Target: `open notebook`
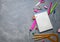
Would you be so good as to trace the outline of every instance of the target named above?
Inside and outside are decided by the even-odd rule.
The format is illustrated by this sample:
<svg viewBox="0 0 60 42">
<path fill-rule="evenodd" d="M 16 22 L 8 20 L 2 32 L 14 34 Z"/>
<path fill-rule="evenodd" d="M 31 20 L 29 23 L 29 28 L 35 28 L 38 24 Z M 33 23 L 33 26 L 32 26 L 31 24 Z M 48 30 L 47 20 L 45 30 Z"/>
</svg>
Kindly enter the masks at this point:
<svg viewBox="0 0 60 42">
<path fill-rule="evenodd" d="M 53 29 L 53 27 L 50 21 L 47 11 L 46 11 L 39 13 L 35 14 L 36 19 L 39 31 L 41 32 L 51 29 Z"/>
</svg>

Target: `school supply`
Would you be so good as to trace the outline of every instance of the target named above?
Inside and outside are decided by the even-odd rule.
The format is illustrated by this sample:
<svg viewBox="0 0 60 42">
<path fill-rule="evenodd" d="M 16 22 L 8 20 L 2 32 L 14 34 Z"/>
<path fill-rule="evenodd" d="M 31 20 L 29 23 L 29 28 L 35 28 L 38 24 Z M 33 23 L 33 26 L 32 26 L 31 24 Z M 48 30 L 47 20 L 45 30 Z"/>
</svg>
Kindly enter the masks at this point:
<svg viewBox="0 0 60 42">
<path fill-rule="evenodd" d="M 50 2 L 50 7 L 48 9 L 48 16 L 50 13 L 51 8 L 52 6 L 52 2 Z"/>
<path fill-rule="evenodd" d="M 38 26 L 39 32 L 48 31 L 46 30 L 53 29 L 53 27 L 50 21 L 47 11 L 42 11 L 44 12 L 38 13 L 35 14 L 36 20 Z"/>
<path fill-rule="evenodd" d="M 59 40 L 58 35 L 56 34 L 34 34 L 34 35 L 33 39 L 37 41 L 37 40 L 46 39 L 50 40 L 52 42 L 58 42 Z M 55 40 L 50 37 L 56 37 L 56 40 Z"/>
<path fill-rule="evenodd" d="M 57 1 L 53 6 L 50 11 L 50 14 L 52 14 L 52 13 L 55 9 L 57 5 Z"/>
<path fill-rule="evenodd" d="M 31 26 L 30 31 L 32 31 L 36 25 L 36 23 L 37 25 L 36 20 L 34 20 Z"/>
</svg>

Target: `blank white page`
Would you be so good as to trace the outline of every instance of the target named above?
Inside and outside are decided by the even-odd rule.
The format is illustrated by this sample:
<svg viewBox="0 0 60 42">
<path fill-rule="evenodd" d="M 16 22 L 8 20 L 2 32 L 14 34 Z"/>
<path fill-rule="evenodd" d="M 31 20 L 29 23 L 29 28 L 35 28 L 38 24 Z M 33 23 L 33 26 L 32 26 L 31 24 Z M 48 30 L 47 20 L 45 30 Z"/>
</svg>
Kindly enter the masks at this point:
<svg viewBox="0 0 60 42">
<path fill-rule="evenodd" d="M 35 14 L 36 19 L 39 30 L 41 32 L 48 30 L 53 28 L 53 27 L 50 21 L 47 11 L 46 11 L 39 13 Z"/>
</svg>

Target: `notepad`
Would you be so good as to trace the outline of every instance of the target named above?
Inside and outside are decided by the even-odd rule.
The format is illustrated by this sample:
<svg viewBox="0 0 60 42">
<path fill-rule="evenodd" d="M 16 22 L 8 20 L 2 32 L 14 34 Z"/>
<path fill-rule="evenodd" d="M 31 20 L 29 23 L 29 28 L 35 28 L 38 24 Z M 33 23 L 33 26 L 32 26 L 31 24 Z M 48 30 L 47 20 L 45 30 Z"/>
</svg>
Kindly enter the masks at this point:
<svg viewBox="0 0 60 42">
<path fill-rule="evenodd" d="M 36 19 L 39 31 L 41 32 L 51 29 L 53 29 L 53 27 L 49 18 L 47 11 L 43 11 L 45 12 L 37 13 L 35 15 Z"/>
</svg>

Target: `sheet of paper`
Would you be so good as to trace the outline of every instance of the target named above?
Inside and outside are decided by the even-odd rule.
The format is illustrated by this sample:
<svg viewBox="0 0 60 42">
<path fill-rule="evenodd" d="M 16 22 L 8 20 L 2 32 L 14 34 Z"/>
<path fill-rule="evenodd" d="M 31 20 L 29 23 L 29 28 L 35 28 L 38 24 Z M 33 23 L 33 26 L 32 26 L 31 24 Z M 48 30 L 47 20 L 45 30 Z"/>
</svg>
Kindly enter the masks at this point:
<svg viewBox="0 0 60 42">
<path fill-rule="evenodd" d="M 39 30 L 41 32 L 51 29 L 53 29 L 53 27 L 50 21 L 47 11 L 46 11 L 39 13 L 35 14 L 36 19 Z"/>
</svg>

